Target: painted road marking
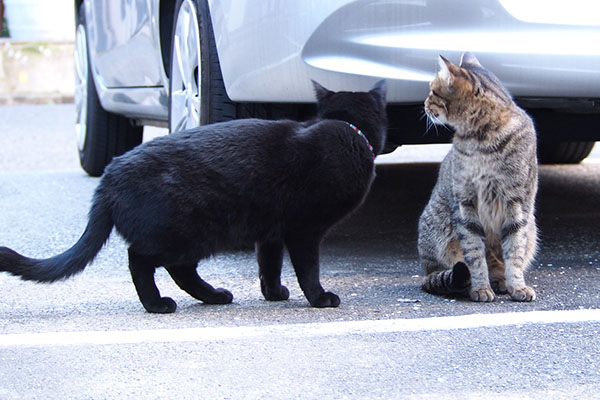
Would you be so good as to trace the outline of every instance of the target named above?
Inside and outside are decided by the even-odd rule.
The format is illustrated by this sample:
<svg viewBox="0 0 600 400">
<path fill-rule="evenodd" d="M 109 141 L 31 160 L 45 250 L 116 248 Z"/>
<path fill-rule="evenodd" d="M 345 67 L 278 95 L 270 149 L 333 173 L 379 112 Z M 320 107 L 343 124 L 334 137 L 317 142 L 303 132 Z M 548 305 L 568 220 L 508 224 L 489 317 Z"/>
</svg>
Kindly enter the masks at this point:
<svg viewBox="0 0 600 400">
<path fill-rule="evenodd" d="M 579 310 L 545 311 L 521 312 L 493 314 L 476 314 L 415 319 L 369 320 L 258 326 L 189 328 L 121 331 L 86 331 L 10 334 L 0 335 L 0 347 L 33 346 L 87 345 L 98 345 L 152 343 L 193 342 L 235 340 L 254 338 L 277 337 L 303 338 L 348 335 L 394 333 L 417 331 L 439 331 L 541 324 L 600 322 L 600 308 Z"/>
</svg>

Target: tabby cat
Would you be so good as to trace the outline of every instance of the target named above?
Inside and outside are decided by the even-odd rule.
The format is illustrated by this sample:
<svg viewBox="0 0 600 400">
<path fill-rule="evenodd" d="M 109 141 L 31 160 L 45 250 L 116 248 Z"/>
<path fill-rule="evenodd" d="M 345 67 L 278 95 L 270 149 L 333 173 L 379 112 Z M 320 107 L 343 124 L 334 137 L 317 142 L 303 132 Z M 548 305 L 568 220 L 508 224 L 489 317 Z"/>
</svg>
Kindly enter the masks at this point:
<svg viewBox="0 0 600 400">
<path fill-rule="evenodd" d="M 331 92 L 315 82 L 318 115 L 314 121 L 303 123 L 288 120 L 270 121 L 253 119 L 239 120 L 204 126 L 154 139 L 113 160 L 107 168 L 94 194 L 87 227 L 78 242 L 63 253 L 47 259 L 27 258 L 6 247 L 0 247 L 0 271 L 6 271 L 27 280 L 50 282 L 66 278 L 83 270 L 102 248 L 114 227 L 129 245 L 129 267 L 140 301 L 149 313 L 172 313 L 177 305 L 171 298 L 161 296 L 154 280 L 155 269 L 162 265 L 181 289 L 205 303 L 222 304 L 231 303 L 233 296 L 227 289 L 216 289 L 201 279 L 196 270 L 199 261 L 217 253 L 255 244 L 262 292 L 266 300 L 287 300 L 290 292 L 280 282 L 284 245 L 288 251 L 300 285 L 310 305 L 317 307 L 337 307 L 340 301 L 338 296 L 323 289 L 319 277 L 319 246 L 326 232 L 363 202 L 375 175 L 374 158 L 383 148 L 387 131 L 385 81 L 381 81 L 368 92 Z"/>
<path fill-rule="evenodd" d="M 438 179 L 430 199 L 419 221 L 418 251 L 425 270 L 423 290 L 436 294 L 466 294 L 474 301 L 486 302 L 493 301 L 497 294 L 509 293 L 514 301 L 533 301 L 536 296 L 534 290 L 525 284 L 524 273 L 534 257 L 537 245 L 537 231 L 534 213 L 534 205 L 537 189 L 536 133 L 531 118 L 514 103 L 510 94 L 493 74 L 484 68 L 472 54 L 464 53 L 458 66 L 440 56 L 440 71 L 430 84 L 430 92 L 425 102 L 425 112 L 434 123 L 450 125 L 455 131 L 451 149 L 441 164 Z"/>
</svg>

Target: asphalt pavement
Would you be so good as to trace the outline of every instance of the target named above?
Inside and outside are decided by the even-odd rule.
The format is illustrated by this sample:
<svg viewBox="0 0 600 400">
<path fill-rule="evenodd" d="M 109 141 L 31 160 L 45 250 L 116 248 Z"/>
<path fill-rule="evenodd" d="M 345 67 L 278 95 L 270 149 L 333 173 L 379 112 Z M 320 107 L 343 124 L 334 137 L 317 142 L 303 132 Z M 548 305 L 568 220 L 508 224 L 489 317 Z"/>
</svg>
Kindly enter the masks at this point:
<svg viewBox="0 0 600 400">
<path fill-rule="evenodd" d="M 323 244 L 321 263 L 323 286 L 339 295 L 342 303 L 338 309 L 310 309 L 298 286 L 289 259 L 285 260 L 282 282 L 291 290 L 288 302 L 265 302 L 261 295 L 254 252 L 250 249 L 218 256 L 200 263 L 199 274 L 212 284 L 233 291 L 233 305 L 205 306 L 180 291 L 164 271 L 157 272 L 157 283 L 163 295 L 171 296 L 179 305 L 176 314 L 154 315 L 145 313 L 134 290 L 127 267 L 126 246 L 115 232 L 92 266 L 70 280 L 49 285 L 24 282 L 6 274 L 0 275 L 0 399 L 128 398 L 331 399 L 357 398 L 468 399 L 480 397 L 510 399 L 600 399 L 600 148 L 578 166 L 541 166 L 537 213 L 540 230 L 540 251 L 525 279 L 536 289 L 537 301 L 519 304 L 502 295 L 495 303 L 484 304 L 429 295 L 419 290 L 422 273 L 416 250 L 416 223 L 431 191 L 446 145 L 404 147 L 378 159 L 377 178 L 364 206 L 332 231 Z M 87 177 L 78 164 L 73 125 L 73 105 L 0 107 L 0 243 L 31 257 L 47 257 L 68 249 L 81 235 L 97 178 Z M 166 133 L 162 129 L 149 128 L 146 139 Z"/>
</svg>

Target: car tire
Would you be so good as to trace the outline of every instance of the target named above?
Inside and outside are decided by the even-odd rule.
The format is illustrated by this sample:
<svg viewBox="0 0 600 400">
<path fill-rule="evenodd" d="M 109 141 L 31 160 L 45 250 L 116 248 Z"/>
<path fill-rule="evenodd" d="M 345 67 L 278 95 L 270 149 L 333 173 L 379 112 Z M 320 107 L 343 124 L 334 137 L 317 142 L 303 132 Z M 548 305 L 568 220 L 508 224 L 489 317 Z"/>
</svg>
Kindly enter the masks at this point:
<svg viewBox="0 0 600 400">
<path fill-rule="evenodd" d="M 592 150 L 595 142 L 551 142 L 547 143 L 540 141 L 538 148 L 538 158 L 540 164 L 575 164 L 580 162 L 588 156 Z"/>
<path fill-rule="evenodd" d="M 169 76 L 170 80 L 169 101 L 169 131 L 174 132 L 216 122 L 231 120 L 237 117 L 237 104 L 230 100 L 226 92 L 223 80 L 214 37 L 208 4 L 206 0 L 178 0 L 175 10 L 175 19 L 173 25 Z"/>
<path fill-rule="evenodd" d="M 76 77 L 75 92 L 76 126 L 77 141 L 80 163 L 83 169 L 91 176 L 100 176 L 113 158 L 126 152 L 142 142 L 143 127 L 134 125 L 133 121 L 125 117 L 105 111 L 101 106 L 93 79 L 89 61 L 87 37 L 85 26 L 85 15 L 82 4 L 78 17 L 78 21 L 76 29 L 75 60 Z"/>
</svg>

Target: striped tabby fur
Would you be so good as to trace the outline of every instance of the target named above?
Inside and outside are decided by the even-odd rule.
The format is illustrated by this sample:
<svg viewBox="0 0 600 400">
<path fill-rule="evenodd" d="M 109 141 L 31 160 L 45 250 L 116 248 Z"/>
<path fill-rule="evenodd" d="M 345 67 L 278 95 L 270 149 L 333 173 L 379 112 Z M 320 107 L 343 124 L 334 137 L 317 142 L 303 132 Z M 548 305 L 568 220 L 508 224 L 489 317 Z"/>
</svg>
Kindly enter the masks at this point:
<svg viewBox="0 0 600 400">
<path fill-rule="evenodd" d="M 452 147 L 440 166 L 439 176 L 430 200 L 419 220 L 418 250 L 426 275 L 423 285 L 425 291 L 437 294 L 468 294 L 473 301 L 493 301 L 497 294 L 508 293 L 515 301 L 531 301 L 535 299 L 535 291 L 525 284 L 524 272 L 534 257 L 537 245 L 537 231 L 534 213 L 534 205 L 537 188 L 536 134 L 530 117 L 514 103 L 509 93 L 494 75 L 482 67 L 473 55 L 464 53 L 459 67 L 440 56 L 440 72 L 430 84 L 430 92 L 425 102 L 425 111 L 432 123 L 449 125 L 455 129 Z"/>
</svg>

